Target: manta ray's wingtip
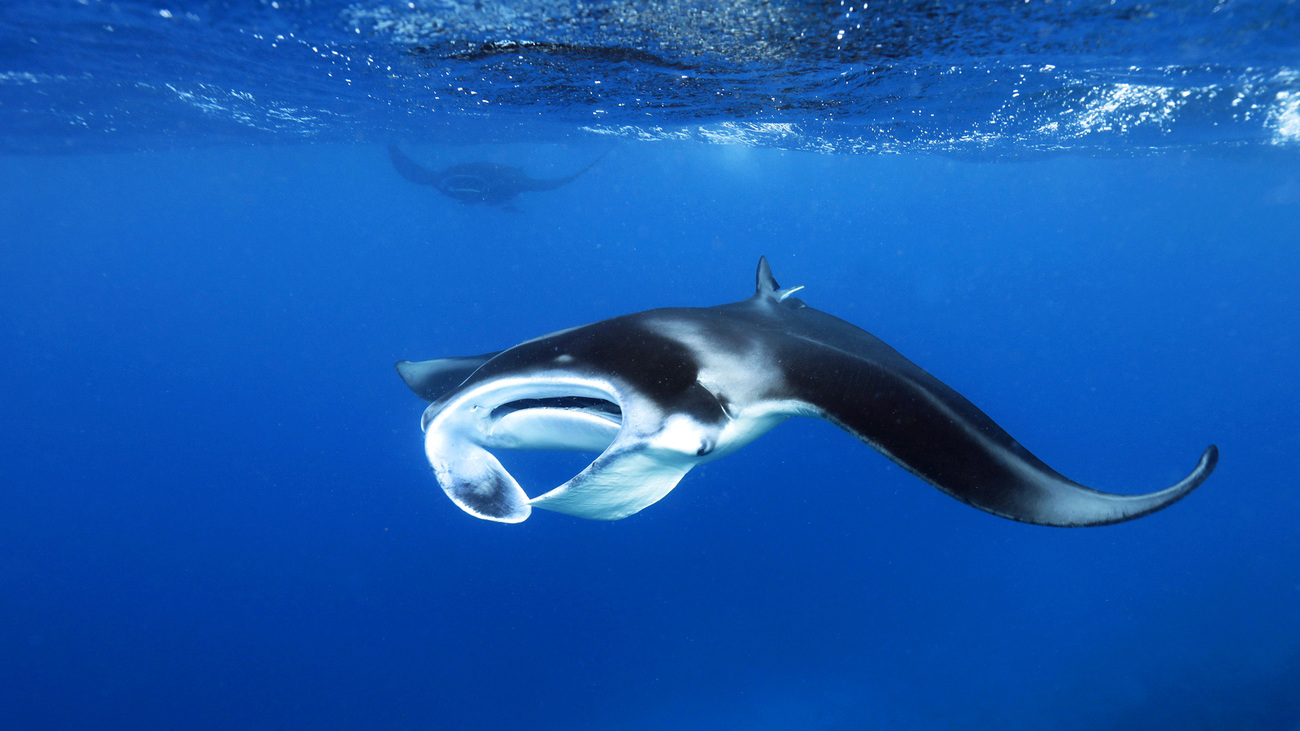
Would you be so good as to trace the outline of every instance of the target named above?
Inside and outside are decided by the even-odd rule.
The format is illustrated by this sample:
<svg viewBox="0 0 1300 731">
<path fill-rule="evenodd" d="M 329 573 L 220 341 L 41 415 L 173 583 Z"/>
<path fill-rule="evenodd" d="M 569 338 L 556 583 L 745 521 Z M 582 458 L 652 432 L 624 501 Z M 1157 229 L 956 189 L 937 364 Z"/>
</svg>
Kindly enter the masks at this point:
<svg viewBox="0 0 1300 731">
<path fill-rule="evenodd" d="M 1137 510 L 1124 517 L 1122 522 L 1146 515 L 1166 508 L 1185 497 L 1204 483 L 1210 476 L 1217 466 L 1219 453 L 1217 445 L 1211 444 L 1202 453 L 1196 465 L 1190 473 L 1176 484 L 1159 492 L 1150 494 L 1150 498 L 1155 498 L 1152 504 L 1144 510 Z M 1134 496 L 1136 500 L 1145 496 Z"/>
<path fill-rule="evenodd" d="M 1217 445 L 1210 444 L 1202 453 L 1196 466 L 1188 476 L 1169 490 L 1178 494 L 1167 504 L 1172 504 L 1197 488 L 1206 481 L 1216 468 L 1219 458 L 1219 451 Z"/>
<path fill-rule="evenodd" d="M 1165 507 L 1182 498 L 1197 488 L 1208 479 L 1217 466 L 1219 453 L 1217 445 L 1210 444 L 1202 453 L 1198 460 L 1197 464 L 1185 478 L 1162 492 L 1171 496 L 1169 500 L 1160 507 Z"/>
<path fill-rule="evenodd" d="M 1156 509 L 1162 509 L 1181 499 L 1204 483 L 1217 467 L 1219 453 L 1217 445 L 1211 444 L 1201 454 L 1196 465 L 1190 473 L 1176 484 L 1158 493 L 1168 495 L 1168 499 Z"/>
<path fill-rule="evenodd" d="M 1219 457 L 1219 451 L 1217 445 L 1211 444 L 1204 451 L 1201 457 L 1199 469 L 1203 470 L 1207 477 L 1216 468 Z"/>
<path fill-rule="evenodd" d="M 1217 466 L 1219 455 L 1217 445 L 1209 445 L 1202 453 L 1195 467 L 1184 478 L 1168 488 L 1151 493 L 1132 495 L 1120 495 L 1084 488 L 1068 497 L 1058 494 L 1059 506 L 1063 511 L 1045 519 L 1012 514 L 1005 517 L 1025 522 L 1064 527 L 1086 527 L 1116 524 L 1136 519 L 1164 509 L 1183 499 L 1205 482 Z"/>
</svg>

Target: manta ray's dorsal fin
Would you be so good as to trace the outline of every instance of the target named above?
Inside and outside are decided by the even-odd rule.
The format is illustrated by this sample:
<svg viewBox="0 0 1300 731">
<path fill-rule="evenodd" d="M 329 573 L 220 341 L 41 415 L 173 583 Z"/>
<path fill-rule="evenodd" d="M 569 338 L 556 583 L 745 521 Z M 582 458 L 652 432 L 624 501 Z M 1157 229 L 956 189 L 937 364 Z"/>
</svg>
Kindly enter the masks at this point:
<svg viewBox="0 0 1300 731">
<path fill-rule="evenodd" d="M 783 302 L 793 294 L 805 287 L 802 285 L 781 289 L 779 284 L 775 280 L 765 256 L 760 256 L 756 277 L 756 288 L 755 297 L 763 299 L 771 299 L 778 303 Z"/>
</svg>

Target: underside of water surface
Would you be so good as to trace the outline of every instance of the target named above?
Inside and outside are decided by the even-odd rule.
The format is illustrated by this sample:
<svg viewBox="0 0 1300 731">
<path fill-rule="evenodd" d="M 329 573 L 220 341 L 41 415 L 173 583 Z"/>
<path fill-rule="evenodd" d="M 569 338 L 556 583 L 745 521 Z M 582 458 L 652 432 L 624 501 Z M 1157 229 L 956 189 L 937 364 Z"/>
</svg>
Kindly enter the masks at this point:
<svg viewBox="0 0 1300 731">
<path fill-rule="evenodd" d="M 1077 0 L 949 3 L 932 0 L 834 0 L 827 2 L 552 0 L 521 2 L 394 1 L 134 2 L 18 0 L 0 7 L 0 149 L 14 152 L 127 150 L 234 143 L 422 141 L 460 143 L 570 139 L 587 136 L 649 140 L 689 140 L 842 153 L 933 152 L 992 158 L 1071 152 L 1125 154 L 1176 149 L 1292 145 L 1300 140 L 1300 2 Z"/>
</svg>

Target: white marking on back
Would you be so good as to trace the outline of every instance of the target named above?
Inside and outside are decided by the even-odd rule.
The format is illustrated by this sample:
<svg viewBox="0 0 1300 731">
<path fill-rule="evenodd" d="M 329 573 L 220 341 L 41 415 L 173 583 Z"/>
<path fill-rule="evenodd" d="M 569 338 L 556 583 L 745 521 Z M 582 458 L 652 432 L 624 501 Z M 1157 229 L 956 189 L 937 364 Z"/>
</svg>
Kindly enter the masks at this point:
<svg viewBox="0 0 1300 731">
<path fill-rule="evenodd" d="M 720 399 L 725 399 L 729 420 L 718 435 L 714 452 L 700 459 L 706 461 L 729 454 L 746 445 L 792 416 L 811 414 L 811 407 L 799 400 L 773 397 L 789 390 L 772 353 L 757 339 L 751 339 L 742 350 L 725 349 L 710 339 L 704 329 L 693 323 L 666 319 L 653 319 L 648 324 L 652 331 L 686 345 L 699 365 L 698 382 Z"/>
<path fill-rule="evenodd" d="M 719 344 L 709 339 L 704 329 L 692 323 L 677 320 L 655 319 L 647 323 L 653 331 L 681 343 L 688 348 L 699 365 L 698 381 L 712 393 L 725 397 L 734 408 L 743 410 L 771 398 L 772 394 L 788 390 L 771 352 L 755 339 L 751 340 L 743 350 L 733 351 L 722 348 Z"/>
</svg>

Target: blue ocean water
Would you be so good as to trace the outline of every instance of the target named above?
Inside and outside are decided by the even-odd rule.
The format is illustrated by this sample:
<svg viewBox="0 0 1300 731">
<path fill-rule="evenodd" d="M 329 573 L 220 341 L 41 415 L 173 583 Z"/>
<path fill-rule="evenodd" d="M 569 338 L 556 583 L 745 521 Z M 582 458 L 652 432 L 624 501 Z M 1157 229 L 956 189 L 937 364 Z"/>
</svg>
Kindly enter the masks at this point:
<svg viewBox="0 0 1300 731">
<path fill-rule="evenodd" d="M 0 309 L 5 346 L 0 454 L 0 725 L 5 728 L 754 729 L 1297 729 L 1300 721 L 1300 491 L 1296 490 L 1300 351 L 1300 4 L 1292 2 L 818 3 L 109 2 L 8 2 L 0 10 Z M 1223 453 L 1216 474 L 1180 504 L 1130 523 L 1091 529 L 1053 529 L 1005 521 L 950 499 L 827 423 L 795 418 L 736 454 L 694 469 L 666 499 L 623 521 L 596 523 L 540 510 L 519 526 L 475 520 L 444 497 L 423 457 L 419 401 L 392 371 L 393 361 L 490 352 L 565 327 L 659 306 L 710 306 L 750 296 L 759 255 L 809 304 L 869 330 L 969 398 L 1036 454 L 1074 480 L 1117 492 L 1145 492 L 1177 482 L 1211 442 Z M 556 178 L 603 159 L 568 186 L 520 195 L 507 207 L 463 204 L 399 177 L 384 150 L 394 142 L 429 169 L 485 160 Z M 510 465 L 526 486 L 566 479 L 583 466 L 571 455 L 519 455 Z"/>
</svg>

